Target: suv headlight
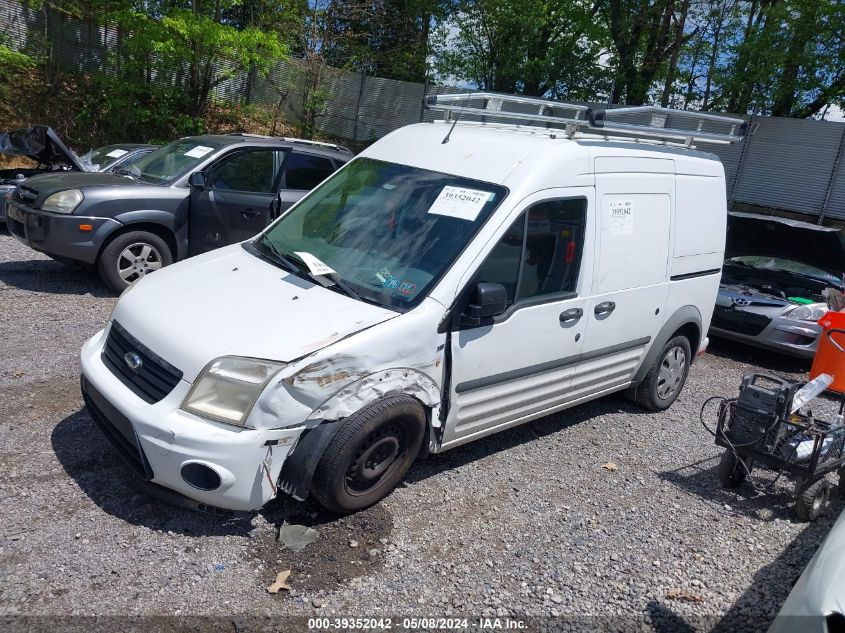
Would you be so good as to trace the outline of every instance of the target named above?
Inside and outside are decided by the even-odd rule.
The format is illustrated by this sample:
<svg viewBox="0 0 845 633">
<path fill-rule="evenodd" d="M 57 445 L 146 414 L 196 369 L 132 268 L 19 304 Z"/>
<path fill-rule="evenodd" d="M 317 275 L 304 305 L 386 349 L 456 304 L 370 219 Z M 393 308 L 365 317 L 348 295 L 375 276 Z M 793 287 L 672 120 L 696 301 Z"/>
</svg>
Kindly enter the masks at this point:
<svg viewBox="0 0 845 633">
<path fill-rule="evenodd" d="M 59 213 L 68 214 L 72 213 L 75 209 L 83 200 L 83 193 L 78 189 L 71 189 L 52 194 L 45 200 L 41 206 L 42 210 Z"/>
<path fill-rule="evenodd" d="M 828 310 L 828 306 L 823 303 L 818 303 L 814 304 L 811 304 L 799 306 L 787 313 L 786 317 L 792 320 L 811 322 L 816 322 L 824 316 Z"/>
<path fill-rule="evenodd" d="M 216 359 L 206 366 L 194 382 L 192 387 L 181 406 L 183 410 L 208 418 L 233 425 L 243 426 L 253 406 L 269 381 L 286 364 L 250 358 L 228 356 Z"/>
</svg>

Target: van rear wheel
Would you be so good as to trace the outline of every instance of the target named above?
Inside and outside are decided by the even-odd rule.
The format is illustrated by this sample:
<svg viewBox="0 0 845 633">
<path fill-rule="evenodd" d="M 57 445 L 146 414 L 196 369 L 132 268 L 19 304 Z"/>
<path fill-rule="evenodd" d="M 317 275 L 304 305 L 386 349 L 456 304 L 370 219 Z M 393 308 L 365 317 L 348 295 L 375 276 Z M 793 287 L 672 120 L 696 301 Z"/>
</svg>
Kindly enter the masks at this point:
<svg viewBox="0 0 845 633">
<path fill-rule="evenodd" d="M 668 341 L 660 352 L 643 380 L 636 386 L 633 399 L 640 405 L 652 411 L 661 411 L 669 408 L 679 395 L 686 381 L 691 360 L 691 348 L 688 339 L 683 336 L 676 336 Z"/>
<path fill-rule="evenodd" d="M 150 273 L 172 263 L 172 253 L 166 242 L 159 236 L 146 231 L 130 231 L 116 237 L 103 249 L 98 261 L 98 272 L 103 282 L 114 292 L 120 293 L 133 282 Z"/>
<path fill-rule="evenodd" d="M 358 411 L 342 422 L 342 426 L 323 453 L 315 471 L 310 491 L 321 505 L 332 512 L 343 514 L 357 511 L 373 505 L 389 494 L 407 472 L 420 450 L 426 431 L 426 416 L 423 407 L 412 397 L 401 395 L 386 397 Z"/>
</svg>

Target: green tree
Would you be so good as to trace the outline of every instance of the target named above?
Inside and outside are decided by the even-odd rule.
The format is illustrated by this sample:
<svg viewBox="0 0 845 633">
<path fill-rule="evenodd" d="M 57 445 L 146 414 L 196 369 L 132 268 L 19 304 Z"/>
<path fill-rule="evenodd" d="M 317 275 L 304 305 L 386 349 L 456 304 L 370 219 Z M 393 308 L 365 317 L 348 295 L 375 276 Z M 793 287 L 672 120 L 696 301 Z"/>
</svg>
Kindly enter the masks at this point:
<svg viewBox="0 0 845 633">
<path fill-rule="evenodd" d="M 545 95 L 587 100 L 597 98 L 607 91 L 606 73 L 600 62 L 604 41 L 604 32 L 595 18 L 596 9 L 578 0 L 458 0 L 454 12 L 438 26 L 435 69 L 440 80 L 468 82 L 483 90 L 540 96 Z"/>
</svg>

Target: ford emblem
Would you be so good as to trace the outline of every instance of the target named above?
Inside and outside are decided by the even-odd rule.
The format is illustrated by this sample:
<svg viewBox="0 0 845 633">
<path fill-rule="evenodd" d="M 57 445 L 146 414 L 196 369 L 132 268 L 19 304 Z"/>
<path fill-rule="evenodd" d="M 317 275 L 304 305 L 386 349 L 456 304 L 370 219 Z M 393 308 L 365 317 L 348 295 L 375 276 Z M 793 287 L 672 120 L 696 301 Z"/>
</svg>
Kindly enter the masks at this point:
<svg viewBox="0 0 845 633">
<path fill-rule="evenodd" d="M 128 367 L 133 371 L 137 371 L 142 365 L 143 361 L 139 354 L 133 351 L 129 351 L 124 355 L 124 359 Z"/>
</svg>

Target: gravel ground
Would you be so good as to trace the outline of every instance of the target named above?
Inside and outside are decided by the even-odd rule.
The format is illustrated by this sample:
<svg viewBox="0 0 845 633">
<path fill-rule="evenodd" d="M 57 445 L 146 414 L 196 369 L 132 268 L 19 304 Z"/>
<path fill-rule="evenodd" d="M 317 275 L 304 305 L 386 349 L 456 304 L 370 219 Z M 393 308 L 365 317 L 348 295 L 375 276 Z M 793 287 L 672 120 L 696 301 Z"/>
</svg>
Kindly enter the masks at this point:
<svg viewBox="0 0 845 633">
<path fill-rule="evenodd" d="M 0 615 L 94 615 L 219 616 L 229 630 L 250 630 L 257 618 L 284 616 L 587 616 L 586 628 L 650 630 L 764 630 L 844 505 L 838 498 L 825 516 L 811 525 L 793 518 L 789 483 L 782 479 L 766 497 L 746 485 L 737 492 L 722 491 L 715 475 L 720 452 L 698 422 L 699 408 L 709 395 L 733 395 L 743 373 L 758 367 L 786 376 L 801 376 L 803 365 L 728 344 L 717 345 L 694 366 L 681 398 L 667 413 L 646 414 L 621 397 L 609 397 L 430 458 L 415 465 L 403 485 L 378 506 L 342 520 L 326 515 L 310 503 L 276 500 L 257 514 L 225 519 L 168 506 L 132 489 L 128 470 L 85 414 L 78 389 L 78 349 L 83 341 L 104 325 L 114 301 L 89 272 L 64 267 L 0 234 L 0 497 Z M 284 521 L 314 526 L 318 539 L 296 554 L 276 543 L 275 534 Z M 290 591 L 272 595 L 264 589 L 285 569 L 291 569 Z M 573 623 L 572 618 L 532 622 Z"/>
</svg>

